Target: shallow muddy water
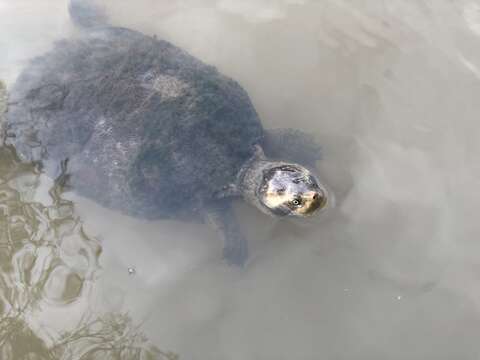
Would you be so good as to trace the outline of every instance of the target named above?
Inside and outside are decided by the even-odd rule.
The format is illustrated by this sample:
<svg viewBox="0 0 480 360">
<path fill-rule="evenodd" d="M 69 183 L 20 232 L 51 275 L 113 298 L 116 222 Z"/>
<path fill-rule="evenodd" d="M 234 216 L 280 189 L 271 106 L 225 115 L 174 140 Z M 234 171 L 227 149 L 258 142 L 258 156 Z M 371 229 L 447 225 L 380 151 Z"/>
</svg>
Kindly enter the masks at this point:
<svg viewBox="0 0 480 360">
<path fill-rule="evenodd" d="M 480 1 L 414 1 L 278 0 L 143 0 L 124 2 L 104 1 L 112 24 L 132 28 L 173 42 L 236 80 L 247 90 L 266 128 L 295 127 L 314 134 L 323 147 L 324 159 L 318 163 L 319 173 L 335 194 L 336 206 L 308 221 L 279 221 L 263 216 L 250 206 L 238 203 L 236 210 L 250 241 L 251 258 L 245 269 L 230 268 L 221 259 L 221 243 L 213 231 L 201 225 L 167 221 L 145 221 L 124 216 L 57 187 L 31 164 L 20 164 L 12 147 L 0 147 L 0 359 L 307 359 L 479 359 L 480 351 L 479 235 L 480 169 L 477 157 L 480 152 Z M 76 32 L 68 18 L 65 0 L 0 0 L 0 78 L 10 87 L 31 58 L 48 50 L 55 41 Z"/>
</svg>

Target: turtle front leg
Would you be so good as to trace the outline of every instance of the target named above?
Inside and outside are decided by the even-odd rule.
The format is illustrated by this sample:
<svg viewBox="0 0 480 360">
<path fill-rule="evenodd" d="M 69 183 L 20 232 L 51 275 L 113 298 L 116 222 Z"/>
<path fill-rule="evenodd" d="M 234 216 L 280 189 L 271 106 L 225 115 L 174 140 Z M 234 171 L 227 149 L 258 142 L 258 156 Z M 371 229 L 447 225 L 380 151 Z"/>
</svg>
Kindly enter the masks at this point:
<svg viewBox="0 0 480 360">
<path fill-rule="evenodd" d="M 223 257 L 228 264 L 243 267 L 245 264 L 248 257 L 248 246 L 247 241 L 240 229 L 232 207 L 231 201 L 227 200 L 216 202 L 210 205 L 206 212 L 205 216 L 207 223 L 215 229 L 224 242 Z"/>
</svg>

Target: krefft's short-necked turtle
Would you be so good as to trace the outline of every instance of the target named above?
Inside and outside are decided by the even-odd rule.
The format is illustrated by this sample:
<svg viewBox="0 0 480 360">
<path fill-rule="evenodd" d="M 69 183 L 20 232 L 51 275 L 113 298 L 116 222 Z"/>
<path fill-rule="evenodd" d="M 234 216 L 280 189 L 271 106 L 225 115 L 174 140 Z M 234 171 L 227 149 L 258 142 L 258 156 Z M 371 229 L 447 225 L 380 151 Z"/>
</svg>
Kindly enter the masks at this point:
<svg viewBox="0 0 480 360">
<path fill-rule="evenodd" d="M 35 58 L 21 74 L 10 91 L 10 107 L 7 116 L 7 141 L 14 144 L 23 160 L 40 162 L 51 177 L 59 176 L 59 164 L 65 164 L 70 184 L 77 193 L 93 199 L 102 205 L 131 215 L 149 219 L 165 218 L 207 222 L 214 225 L 225 241 L 224 256 L 229 263 L 243 265 L 247 258 L 247 243 L 239 228 L 231 207 L 232 199 L 241 197 L 265 213 L 276 216 L 308 216 L 327 204 L 327 190 L 305 166 L 312 168 L 319 157 L 319 149 L 311 137 L 295 130 L 265 131 L 247 94 L 236 82 L 168 42 L 127 29 L 109 26 L 105 22 L 106 16 L 89 0 L 72 0 L 69 6 L 71 18 L 82 31 L 71 39 L 60 41 L 45 55 Z"/>
</svg>

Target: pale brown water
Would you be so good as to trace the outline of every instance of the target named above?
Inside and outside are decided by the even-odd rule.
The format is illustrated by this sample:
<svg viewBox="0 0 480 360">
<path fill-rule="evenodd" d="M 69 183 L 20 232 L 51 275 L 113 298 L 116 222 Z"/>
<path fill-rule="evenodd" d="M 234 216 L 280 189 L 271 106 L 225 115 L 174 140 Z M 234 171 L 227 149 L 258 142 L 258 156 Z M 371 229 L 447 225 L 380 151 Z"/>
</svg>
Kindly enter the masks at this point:
<svg viewBox="0 0 480 360">
<path fill-rule="evenodd" d="M 114 23 L 168 39 L 238 80 L 249 93 L 266 127 L 296 127 L 313 133 L 323 145 L 325 156 L 318 169 L 336 195 L 337 207 L 309 222 L 278 222 L 262 216 L 246 205 L 238 204 L 239 217 L 251 241 L 252 258 L 246 270 L 230 268 L 221 262 L 221 244 L 212 231 L 201 226 L 174 222 L 147 222 L 122 216 L 68 192 L 61 195 L 51 182 L 29 165 L 18 164 L 12 148 L 0 149 L 0 288 L 1 310 L 0 335 L 0 359 L 169 359 L 178 354 L 180 359 L 343 359 L 479 359 L 480 351 L 479 235 L 480 169 L 478 158 L 480 151 L 480 2 L 467 0 L 450 1 L 242 0 L 145 0 L 122 2 L 104 1 Z M 47 50 L 55 40 L 74 32 L 66 14 L 64 1 L 0 0 L 0 77 L 10 86 L 28 59 Z"/>
</svg>

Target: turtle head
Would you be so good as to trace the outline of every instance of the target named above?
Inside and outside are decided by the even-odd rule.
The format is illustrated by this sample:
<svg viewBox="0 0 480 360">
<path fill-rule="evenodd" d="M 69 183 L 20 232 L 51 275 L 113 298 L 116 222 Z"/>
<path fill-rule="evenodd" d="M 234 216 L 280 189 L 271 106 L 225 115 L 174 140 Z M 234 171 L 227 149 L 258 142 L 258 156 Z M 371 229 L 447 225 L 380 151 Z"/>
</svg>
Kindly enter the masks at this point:
<svg viewBox="0 0 480 360">
<path fill-rule="evenodd" d="M 258 196 L 262 205 L 275 215 L 284 216 L 306 217 L 312 215 L 317 211 L 326 207 L 328 202 L 326 189 L 312 173 L 307 169 L 297 164 L 291 164 L 287 163 L 281 164 L 276 163 L 274 166 L 263 170 L 263 174 L 262 181 L 258 190 Z"/>
</svg>

